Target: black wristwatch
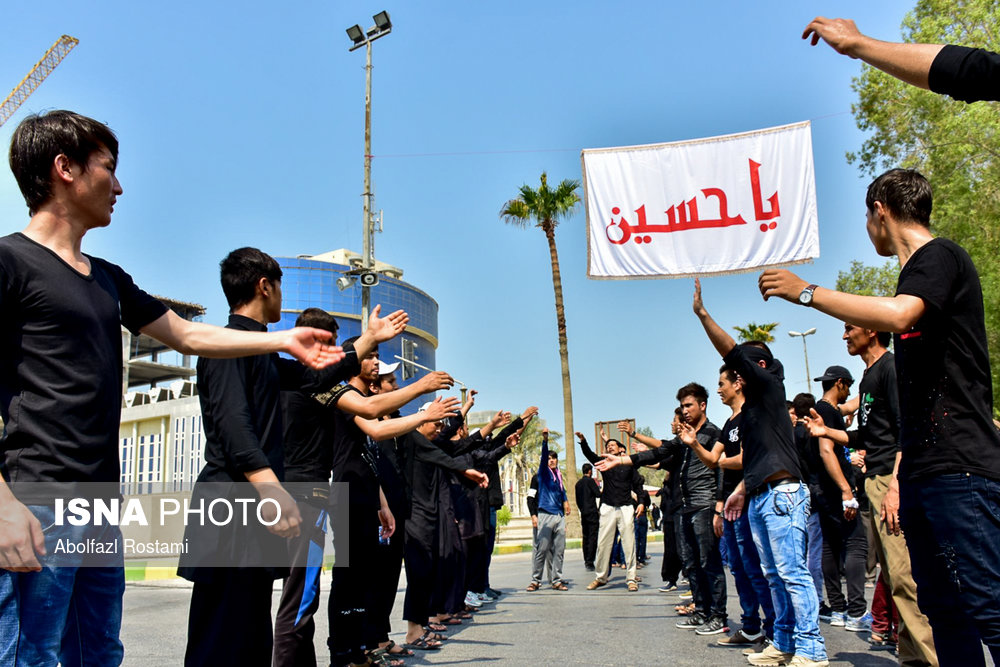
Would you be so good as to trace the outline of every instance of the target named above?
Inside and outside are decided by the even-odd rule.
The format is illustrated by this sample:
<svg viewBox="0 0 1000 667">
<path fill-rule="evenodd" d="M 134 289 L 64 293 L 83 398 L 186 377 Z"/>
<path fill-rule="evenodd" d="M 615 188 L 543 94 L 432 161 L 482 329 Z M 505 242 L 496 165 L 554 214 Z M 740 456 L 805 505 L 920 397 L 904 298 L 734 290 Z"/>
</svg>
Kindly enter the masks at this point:
<svg viewBox="0 0 1000 667">
<path fill-rule="evenodd" d="M 819 286 L 815 284 L 810 284 L 799 293 L 798 301 L 801 305 L 810 306 L 812 305 L 814 290 Z"/>
</svg>

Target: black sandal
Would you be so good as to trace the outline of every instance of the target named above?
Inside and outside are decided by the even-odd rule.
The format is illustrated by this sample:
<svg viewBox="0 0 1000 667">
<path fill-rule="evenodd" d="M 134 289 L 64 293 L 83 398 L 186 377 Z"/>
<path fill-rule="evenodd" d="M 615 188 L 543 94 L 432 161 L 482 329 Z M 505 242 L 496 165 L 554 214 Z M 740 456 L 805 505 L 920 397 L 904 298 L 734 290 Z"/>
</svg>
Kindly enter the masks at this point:
<svg viewBox="0 0 1000 667">
<path fill-rule="evenodd" d="M 427 632 L 422 636 L 412 642 L 407 642 L 402 645 L 404 648 L 413 649 L 424 651 L 436 650 L 440 650 L 442 646 L 440 643 L 431 643 L 434 641 L 427 636 Z"/>
<path fill-rule="evenodd" d="M 396 656 L 403 657 L 412 657 L 416 655 L 414 652 L 404 648 L 396 643 L 392 640 L 389 640 L 389 643 L 384 647 L 382 647 L 388 655 L 396 657 Z M 393 651 L 394 648 L 398 648 L 398 651 Z"/>
</svg>

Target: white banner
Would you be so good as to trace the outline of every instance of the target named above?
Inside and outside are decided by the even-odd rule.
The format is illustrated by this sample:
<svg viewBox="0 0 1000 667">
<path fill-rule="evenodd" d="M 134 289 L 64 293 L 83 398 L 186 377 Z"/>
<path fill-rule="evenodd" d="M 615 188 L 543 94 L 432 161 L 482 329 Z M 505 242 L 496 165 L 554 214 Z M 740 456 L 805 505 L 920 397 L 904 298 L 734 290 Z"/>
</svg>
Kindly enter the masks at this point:
<svg viewBox="0 0 1000 667">
<path fill-rule="evenodd" d="M 683 142 L 581 151 L 588 225 L 588 277 L 598 279 L 660 278 L 733 273 L 804 262 L 819 257 L 818 225 L 810 126 L 807 122 L 739 134 Z"/>
</svg>

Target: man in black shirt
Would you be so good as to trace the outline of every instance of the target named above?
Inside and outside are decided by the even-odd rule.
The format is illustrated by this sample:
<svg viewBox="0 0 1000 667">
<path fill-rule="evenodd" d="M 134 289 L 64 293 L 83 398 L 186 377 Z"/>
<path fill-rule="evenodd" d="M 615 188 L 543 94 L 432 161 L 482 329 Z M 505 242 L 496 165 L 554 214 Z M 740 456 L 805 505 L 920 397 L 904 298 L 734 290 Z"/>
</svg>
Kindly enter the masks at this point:
<svg viewBox="0 0 1000 667">
<path fill-rule="evenodd" d="M 730 522 L 738 519 L 748 505 L 749 519 L 760 553 L 762 567 L 770 587 L 776 613 L 773 644 L 748 657 L 751 664 L 784 664 L 796 657 L 804 664 L 827 665 L 825 644 L 818 627 L 818 601 L 812 579 L 807 569 L 806 544 L 809 498 L 785 402 L 783 367 L 763 343 L 750 342 L 739 345 L 709 315 L 702 302 L 700 281 L 696 279 L 693 308 L 714 347 L 726 364 L 741 378 L 745 400 L 742 412 L 743 463 L 744 479 L 726 501 L 723 513 Z"/>
<path fill-rule="evenodd" d="M 836 318 L 868 329 L 893 332 L 900 413 L 900 522 L 907 539 L 920 608 L 929 618 L 939 659 L 967 665 L 984 664 L 980 642 L 987 643 L 995 662 L 1000 661 L 1000 611 L 995 592 L 1000 589 L 1000 480 L 1000 436 L 990 420 L 993 402 L 981 285 L 977 271 L 966 251 L 949 240 L 933 237 L 929 229 L 932 206 L 931 185 L 915 170 L 893 169 L 878 177 L 869 187 L 866 199 L 868 233 L 878 254 L 898 256 L 902 268 L 895 297 L 864 297 L 816 287 L 785 270 L 765 270 L 758 282 L 764 299 L 774 296 L 810 305 Z"/>
<path fill-rule="evenodd" d="M 649 446 L 650 450 L 619 458 L 610 457 L 598 467 L 611 468 L 622 463 L 629 465 L 655 464 L 675 456 L 683 461 L 678 470 L 678 481 L 681 498 L 680 521 L 677 539 L 685 571 L 690 583 L 696 612 L 676 625 L 683 629 L 695 629 L 699 635 L 717 634 L 727 631 L 726 586 L 718 538 L 713 527 L 714 510 L 719 478 L 718 461 L 724 450 L 724 444 L 719 439 L 719 429 L 706 418 L 707 390 L 697 383 L 690 383 L 678 389 L 677 398 L 683 413 L 677 437 L 670 441 L 662 441 L 636 433 L 633 426 L 630 436 Z"/>
<path fill-rule="evenodd" d="M 821 38 L 838 52 L 863 61 L 898 78 L 904 82 L 967 102 L 983 100 L 1000 100 L 1000 54 L 981 49 L 950 45 L 884 42 L 862 35 L 852 20 L 817 17 L 805 28 L 803 39 L 811 37 L 814 46 Z"/>
<path fill-rule="evenodd" d="M 269 498 L 280 510 L 275 524 L 266 527 L 250 522 L 231 521 L 225 527 L 188 521 L 184 536 L 190 548 L 180 556 L 178 574 L 193 582 L 185 661 L 186 665 L 211 665 L 234 661 L 243 664 L 270 664 L 272 649 L 270 608 L 272 581 L 285 575 L 287 569 L 274 564 L 288 561 L 285 538 L 298 536 L 301 517 L 296 502 L 281 485 L 284 475 L 283 428 L 279 397 L 281 389 L 323 391 L 356 371 L 359 357 L 402 331 L 406 314 L 382 319 L 376 306 L 365 335 L 347 347 L 351 352 L 344 361 L 326 371 L 312 372 L 296 362 L 271 353 L 236 359 L 198 359 L 198 387 L 205 433 L 205 462 L 192 493 L 192 505 L 209 504 L 225 494 L 235 495 L 237 503 L 248 490 L 264 500 Z M 281 270 L 274 258 L 254 248 L 242 248 L 232 251 L 221 263 L 221 281 L 231 312 L 228 329 L 265 332 L 267 324 L 279 321 L 281 310 Z M 231 639 L 241 634 L 241 642 Z"/>
<path fill-rule="evenodd" d="M 583 555 L 585 566 L 588 571 L 594 571 L 597 545 L 597 535 L 599 524 L 599 516 L 598 503 L 601 496 L 601 492 L 592 476 L 593 467 L 589 462 L 582 466 L 582 477 L 577 483 L 575 489 L 576 502 L 580 513 L 582 533 Z"/>
<path fill-rule="evenodd" d="M 867 609 L 864 590 L 867 553 L 867 537 L 858 512 L 859 507 L 854 490 L 854 474 L 845 450 L 847 440 L 846 425 L 839 406 L 847 400 L 854 379 L 848 370 L 841 366 L 830 366 L 822 376 L 813 380 L 820 382 L 824 393 L 814 407 L 826 426 L 823 437 L 813 437 L 811 444 L 823 465 L 819 471 L 819 515 L 823 538 L 823 568 L 827 597 L 831 612 L 831 625 L 858 632 L 861 628 L 861 619 Z M 841 583 L 842 571 L 847 585 L 847 599 L 843 593 Z"/>
<path fill-rule="evenodd" d="M 916 585 L 913 579 L 906 538 L 900 530 L 898 521 L 899 495 L 898 469 L 900 458 L 898 431 L 899 408 L 894 356 L 888 349 L 891 339 L 891 334 L 866 329 L 849 323 L 845 327 L 843 336 L 849 355 L 861 357 L 867 367 L 859 384 L 859 396 L 849 404 L 857 411 L 858 431 L 858 448 L 865 451 L 865 485 L 871 504 L 875 526 L 874 543 L 868 546 L 876 552 L 901 621 L 898 645 L 901 665 L 932 665 L 938 663 L 928 618 L 918 608 Z"/>
<path fill-rule="evenodd" d="M 604 485 L 601 498 L 596 564 L 596 579 L 586 587 L 590 590 L 606 585 L 610 574 L 610 561 L 616 528 L 620 534 L 627 570 L 626 586 L 630 592 L 638 592 L 633 521 L 640 510 L 646 511 L 641 505 L 637 507 L 632 502 L 642 493 L 642 486 L 636 469 L 624 467 L 606 470 L 603 474 Z M 599 469 L 604 460 L 591 449 L 582 433 L 576 432 L 584 456 Z M 626 451 L 619 441 L 612 439 L 606 441 L 606 450 L 610 456 L 622 456 Z"/>
<path fill-rule="evenodd" d="M 116 177 L 119 141 L 105 124 L 69 111 L 52 111 L 24 119 L 12 136 L 9 163 L 32 216 L 24 232 L 0 238 L 0 335 L 5 353 L 0 358 L 0 414 L 4 422 L 0 490 L 0 637 L 0 664 L 119 664 L 124 653 L 119 637 L 124 579 L 123 561 L 119 557 L 107 567 L 77 567 L 73 558 L 54 561 L 57 540 L 120 541 L 120 532 L 113 526 L 54 527 L 52 494 L 33 494 L 29 488 L 57 482 L 61 495 L 86 496 L 77 485 L 88 481 L 109 485 L 118 493 L 120 472 L 118 439 L 123 365 L 121 327 L 151 336 L 184 354 L 229 357 L 285 350 L 318 369 L 344 358 L 341 349 L 326 344 L 330 334 L 305 328 L 275 333 L 235 331 L 184 320 L 135 285 L 130 276 L 118 266 L 82 252 L 83 238 L 90 230 L 110 225 L 113 206 L 123 191 Z"/>
</svg>

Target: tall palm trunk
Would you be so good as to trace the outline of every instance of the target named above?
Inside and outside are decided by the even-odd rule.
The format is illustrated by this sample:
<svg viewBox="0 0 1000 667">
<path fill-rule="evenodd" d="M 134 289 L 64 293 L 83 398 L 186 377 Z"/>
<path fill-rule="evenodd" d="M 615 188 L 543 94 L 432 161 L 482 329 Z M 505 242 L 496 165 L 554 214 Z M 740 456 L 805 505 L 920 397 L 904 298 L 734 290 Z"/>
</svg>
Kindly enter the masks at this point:
<svg viewBox="0 0 1000 667">
<path fill-rule="evenodd" d="M 566 474 L 565 478 L 567 495 L 569 499 L 571 509 L 575 507 L 575 486 L 577 479 L 575 456 L 575 446 L 573 422 L 572 396 L 568 356 L 567 333 L 559 263 L 554 234 L 554 224 L 552 220 L 545 220 L 543 227 L 549 246 L 554 293 L 563 388 L 564 416 L 564 431 Z"/>
</svg>

